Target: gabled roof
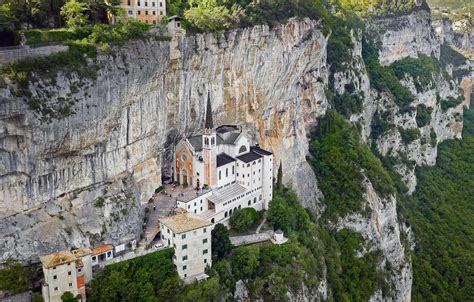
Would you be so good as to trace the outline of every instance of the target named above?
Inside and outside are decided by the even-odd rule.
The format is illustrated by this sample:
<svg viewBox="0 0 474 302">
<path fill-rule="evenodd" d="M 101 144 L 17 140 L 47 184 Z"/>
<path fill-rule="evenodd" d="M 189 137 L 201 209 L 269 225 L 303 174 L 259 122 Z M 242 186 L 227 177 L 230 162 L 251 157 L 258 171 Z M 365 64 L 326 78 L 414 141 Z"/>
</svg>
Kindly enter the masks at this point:
<svg viewBox="0 0 474 302">
<path fill-rule="evenodd" d="M 40 259 L 42 263 L 45 268 L 50 268 L 65 264 L 72 262 L 76 260 L 76 257 L 71 252 L 67 251 L 60 251 L 44 256 L 40 257 Z"/>
<path fill-rule="evenodd" d="M 250 148 L 252 152 L 258 153 L 258 154 L 266 156 L 272 155 L 274 154 L 270 152 L 261 148 L 258 146 L 253 146 Z"/>
<path fill-rule="evenodd" d="M 202 135 L 198 135 L 196 136 L 188 137 L 187 139 L 188 141 L 192 146 L 196 152 L 198 152 L 202 151 Z"/>
<path fill-rule="evenodd" d="M 232 157 L 224 153 L 219 153 L 221 154 L 217 155 L 217 167 L 219 167 L 227 164 L 233 162 L 237 161 Z"/>
<path fill-rule="evenodd" d="M 216 135 L 222 139 L 222 144 L 235 144 L 236 141 L 240 135 L 240 133 L 234 132 L 228 132 L 224 133 L 219 133 Z"/>
<path fill-rule="evenodd" d="M 239 156 L 237 156 L 237 160 L 238 159 L 246 163 L 248 163 L 256 160 L 263 157 L 262 156 L 262 155 L 255 153 L 251 151 L 249 152 L 248 152 Z"/>
</svg>

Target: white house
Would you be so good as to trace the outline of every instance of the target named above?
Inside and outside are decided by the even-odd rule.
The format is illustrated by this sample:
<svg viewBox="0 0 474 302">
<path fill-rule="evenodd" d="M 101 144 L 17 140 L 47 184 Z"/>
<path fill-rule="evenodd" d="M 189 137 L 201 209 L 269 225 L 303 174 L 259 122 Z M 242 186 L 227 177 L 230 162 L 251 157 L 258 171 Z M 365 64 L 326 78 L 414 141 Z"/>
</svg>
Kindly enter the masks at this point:
<svg viewBox="0 0 474 302">
<path fill-rule="evenodd" d="M 204 272 L 206 267 L 212 265 L 211 238 L 211 223 L 195 214 L 189 213 L 183 209 L 179 209 L 176 215 L 160 219 L 160 223 L 161 237 L 162 241 L 165 246 L 174 248 L 175 252 L 173 260 L 177 268 L 178 274 L 186 282 L 191 282 L 207 278 Z"/>
<path fill-rule="evenodd" d="M 185 209 L 190 212 L 197 214 L 212 223 L 225 223 L 237 209 L 252 207 L 259 211 L 268 209 L 272 197 L 273 177 L 273 154 L 257 145 L 251 147 L 249 139 L 237 125 L 224 125 L 214 129 L 210 99 L 208 97 L 205 123 L 205 127 L 202 134 L 185 138 L 178 142 L 175 149 L 174 178 L 178 183 L 196 188 L 196 196 L 189 196 L 177 201 L 177 207 Z"/>
</svg>

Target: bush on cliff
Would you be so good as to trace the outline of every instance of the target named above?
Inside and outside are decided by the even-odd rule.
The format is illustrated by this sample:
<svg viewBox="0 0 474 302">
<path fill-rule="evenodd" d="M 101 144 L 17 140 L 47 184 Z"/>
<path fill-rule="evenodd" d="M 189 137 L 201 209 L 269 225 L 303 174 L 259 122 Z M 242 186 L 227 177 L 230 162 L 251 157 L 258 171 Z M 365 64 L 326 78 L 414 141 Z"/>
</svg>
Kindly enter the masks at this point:
<svg viewBox="0 0 474 302">
<path fill-rule="evenodd" d="M 245 209 L 240 209 L 236 210 L 233 214 L 230 219 L 230 227 L 234 230 L 238 232 L 242 232 L 249 228 L 251 226 L 255 224 L 260 220 L 261 216 L 261 215 L 258 211 L 253 208 L 243 208 Z"/>
</svg>

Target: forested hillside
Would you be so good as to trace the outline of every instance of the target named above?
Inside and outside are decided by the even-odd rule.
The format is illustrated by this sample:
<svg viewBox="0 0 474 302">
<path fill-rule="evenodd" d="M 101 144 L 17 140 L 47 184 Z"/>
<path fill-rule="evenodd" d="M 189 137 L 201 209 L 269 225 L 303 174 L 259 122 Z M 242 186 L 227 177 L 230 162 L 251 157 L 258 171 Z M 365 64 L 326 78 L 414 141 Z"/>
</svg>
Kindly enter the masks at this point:
<svg viewBox="0 0 474 302">
<path fill-rule="evenodd" d="M 413 229 L 415 237 L 415 248 L 413 256 L 414 282 L 412 293 L 413 301 L 470 301 L 474 292 L 474 142 L 474 110 L 465 110 L 463 139 L 444 142 L 439 147 L 437 163 L 436 167 L 422 167 L 418 169 L 417 174 L 419 181 L 415 194 L 411 197 L 402 197 L 401 211 Z"/>
</svg>

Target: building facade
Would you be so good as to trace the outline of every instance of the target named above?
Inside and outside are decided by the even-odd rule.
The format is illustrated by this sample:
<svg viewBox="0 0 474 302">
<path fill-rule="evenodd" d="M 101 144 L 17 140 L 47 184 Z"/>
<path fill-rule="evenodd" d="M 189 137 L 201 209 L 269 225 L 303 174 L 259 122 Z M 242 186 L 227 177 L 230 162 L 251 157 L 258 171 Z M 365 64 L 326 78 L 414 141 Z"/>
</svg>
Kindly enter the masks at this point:
<svg viewBox="0 0 474 302">
<path fill-rule="evenodd" d="M 85 301 L 86 297 L 86 289 L 85 284 L 92 279 L 91 249 L 85 248 L 72 251 L 73 252 L 66 251 L 56 252 L 46 256 L 40 257 L 42 263 L 44 278 L 44 283 L 42 289 L 43 298 L 45 302 L 62 302 L 61 296 L 66 292 L 70 292 L 75 296 L 80 295 L 82 300 Z"/>
<path fill-rule="evenodd" d="M 257 145 L 251 147 L 249 139 L 237 125 L 226 125 L 214 128 L 213 124 L 210 98 L 208 98 L 206 114 L 205 127 L 202 134 L 185 138 L 178 142 L 175 149 L 174 176 L 175 181 L 186 186 L 192 186 L 196 191 L 196 196 L 182 200 L 178 199 L 177 206 L 198 215 L 212 223 L 225 223 L 235 211 L 242 208 L 251 207 L 257 210 L 267 210 L 272 197 L 273 181 L 273 154 Z"/>
<path fill-rule="evenodd" d="M 192 282 L 207 278 L 204 272 L 206 267 L 212 265 L 211 238 L 211 228 L 212 224 L 208 221 L 198 216 L 183 209 L 179 209 L 176 215 L 160 219 L 161 240 L 165 246 L 174 248 L 175 252 L 173 259 L 174 264 L 176 265 L 179 276 L 186 282 Z"/>
<path fill-rule="evenodd" d="M 166 0 L 123 0 L 120 6 L 125 12 L 125 18 L 135 19 L 144 22 L 148 24 L 158 24 L 164 16 L 166 16 Z"/>
</svg>

